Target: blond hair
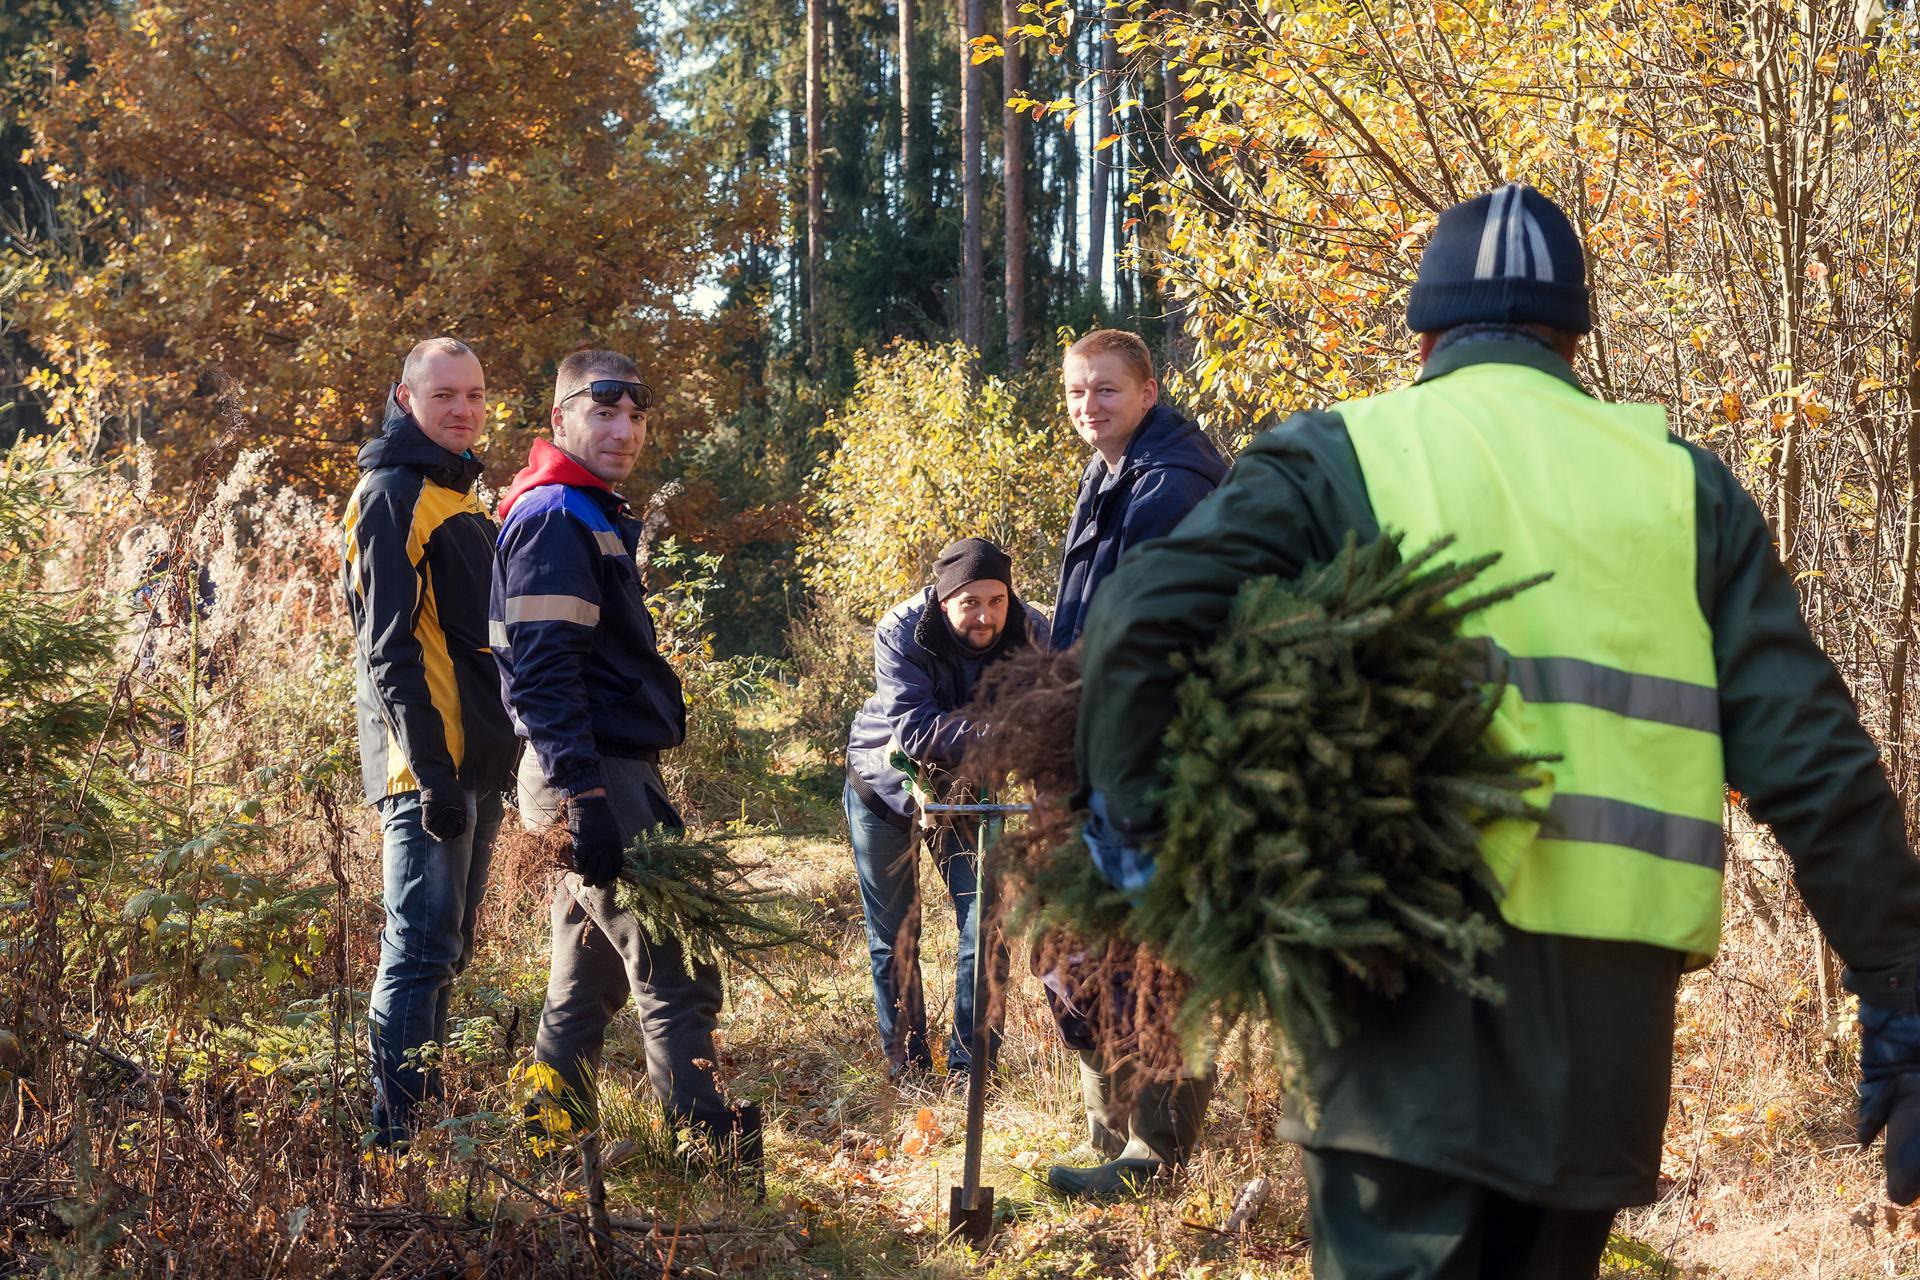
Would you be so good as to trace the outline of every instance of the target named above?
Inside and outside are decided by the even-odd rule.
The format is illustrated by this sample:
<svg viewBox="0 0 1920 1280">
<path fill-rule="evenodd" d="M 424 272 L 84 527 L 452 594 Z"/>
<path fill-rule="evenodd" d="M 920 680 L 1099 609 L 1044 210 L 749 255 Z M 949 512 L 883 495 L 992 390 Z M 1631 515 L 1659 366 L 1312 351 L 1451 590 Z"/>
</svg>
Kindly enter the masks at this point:
<svg viewBox="0 0 1920 1280">
<path fill-rule="evenodd" d="M 1120 357 L 1141 382 L 1154 379 L 1153 363 L 1150 351 L 1142 338 L 1133 332 L 1119 329 L 1099 329 L 1084 335 L 1068 349 L 1067 355 L 1085 358 L 1102 354 L 1112 354 Z"/>
</svg>

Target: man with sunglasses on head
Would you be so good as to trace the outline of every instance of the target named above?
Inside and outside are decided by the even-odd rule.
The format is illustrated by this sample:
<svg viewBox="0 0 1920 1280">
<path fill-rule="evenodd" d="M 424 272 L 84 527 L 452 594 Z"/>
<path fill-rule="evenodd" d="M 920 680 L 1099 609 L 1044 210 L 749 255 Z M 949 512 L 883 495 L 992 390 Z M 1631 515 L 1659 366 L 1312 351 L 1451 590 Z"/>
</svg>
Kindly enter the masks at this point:
<svg viewBox="0 0 1920 1280">
<path fill-rule="evenodd" d="M 722 978 L 715 965 L 691 962 L 675 938 L 650 936 L 635 917 L 617 906 L 614 886 L 630 841 L 650 828 L 681 826 L 658 769 L 660 753 L 684 741 L 687 715 L 678 676 L 659 653 L 636 558 L 642 525 L 613 487 L 630 476 L 645 442 L 651 394 L 631 359 L 610 351 L 586 350 L 568 355 L 558 367 L 551 418 L 554 441 L 537 440 L 501 505 L 502 528 L 493 575 L 491 638 L 516 731 L 529 742 L 517 778 L 522 824 L 537 831 L 564 821 L 571 839 L 570 865 L 552 901 L 550 978 L 535 1045 L 535 1058 L 558 1076 L 557 1100 L 584 1127 L 594 1122 L 594 1083 L 608 1025 L 631 994 L 639 1014 L 649 1081 L 672 1119 L 702 1128 L 719 1143 L 757 1141 L 757 1116 L 743 1120 L 721 1097 L 713 1080 L 714 1032 L 722 1000 Z"/>
</svg>

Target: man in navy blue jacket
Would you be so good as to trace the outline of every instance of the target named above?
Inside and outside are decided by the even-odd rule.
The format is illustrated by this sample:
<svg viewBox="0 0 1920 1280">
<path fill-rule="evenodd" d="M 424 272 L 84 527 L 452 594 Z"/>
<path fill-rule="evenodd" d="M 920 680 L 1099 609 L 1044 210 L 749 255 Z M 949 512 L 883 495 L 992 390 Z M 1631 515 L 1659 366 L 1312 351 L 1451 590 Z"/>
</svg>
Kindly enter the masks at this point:
<svg viewBox="0 0 1920 1280">
<path fill-rule="evenodd" d="M 515 730 L 528 742 L 517 777 L 522 824 L 536 829 L 564 820 L 571 836 L 572 864 L 553 899 L 549 984 L 535 1044 L 535 1058 L 558 1075 L 560 1100 L 585 1124 L 593 1118 L 593 1080 L 610 1020 L 631 995 L 639 1012 L 650 1084 L 671 1116 L 725 1140 L 739 1126 L 712 1079 L 713 1036 L 724 993 L 717 967 L 689 961 L 673 937 L 652 937 L 616 903 L 614 885 L 630 840 L 655 826 L 681 826 L 658 771 L 659 755 L 685 738 L 685 707 L 677 675 L 659 653 L 636 558 L 642 526 L 612 486 L 628 477 L 644 444 L 650 392 L 630 359 L 608 351 L 580 351 L 561 361 L 551 418 L 556 443 L 538 440 L 501 506 L 502 528 L 493 575 L 491 636 Z"/>
<path fill-rule="evenodd" d="M 1149 351 L 1137 334 L 1112 329 L 1090 332 L 1069 348 L 1062 367 L 1066 405 L 1077 433 L 1095 452 L 1084 471 L 1063 554 L 1052 636 L 1054 648 L 1066 649 L 1078 641 L 1095 593 L 1130 548 L 1167 534 L 1226 477 L 1228 466 L 1200 427 L 1160 400 Z M 1181 1163 L 1197 1138 L 1211 1090 L 1211 1076 L 1171 1081 L 1135 1081 L 1129 1063 L 1103 1048 L 1074 1001 L 1085 978 L 1070 964 L 1041 977 L 1065 1044 L 1078 1052 L 1090 1147 L 1107 1161 L 1088 1169 L 1055 1165 L 1047 1175 L 1053 1189 L 1070 1197 L 1117 1194 L 1166 1167 Z M 1128 999 L 1125 980 L 1112 983 L 1105 998 L 1119 1005 Z"/>
<path fill-rule="evenodd" d="M 967 537 L 948 546 L 934 562 L 933 585 L 891 609 L 875 632 L 875 690 L 850 729 L 843 805 L 849 825 L 868 936 L 879 1036 L 891 1078 L 932 1068 L 917 948 L 921 923 L 917 847 L 920 833 L 906 775 L 890 762 L 896 748 L 918 764 L 924 777 L 956 767 L 983 727 L 963 713 L 985 669 L 1029 644 L 1047 645 L 1048 620 L 1023 605 L 1012 590 L 1012 563 L 1004 551 L 985 539 Z M 970 1068 L 974 1017 L 972 977 L 978 941 L 976 868 L 960 829 L 946 824 L 928 833 L 935 863 L 953 902 L 959 936 L 952 1031 L 947 1057 L 949 1075 L 962 1077 Z M 996 969 L 1005 969 L 1004 949 L 995 958 Z"/>
</svg>

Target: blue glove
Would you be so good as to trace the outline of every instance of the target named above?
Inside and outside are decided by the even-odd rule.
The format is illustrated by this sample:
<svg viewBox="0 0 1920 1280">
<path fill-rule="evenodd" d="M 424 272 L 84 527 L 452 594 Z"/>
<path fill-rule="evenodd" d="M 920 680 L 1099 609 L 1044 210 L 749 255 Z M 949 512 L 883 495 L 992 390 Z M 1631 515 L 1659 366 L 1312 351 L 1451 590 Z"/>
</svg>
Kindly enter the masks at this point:
<svg viewBox="0 0 1920 1280">
<path fill-rule="evenodd" d="M 1887 1197 L 1896 1204 L 1907 1205 L 1920 1198 L 1920 1012 L 1889 1009 L 1863 1002 L 1859 1008 L 1862 1071 L 1856 1133 L 1863 1148 L 1884 1130 L 1886 1137 L 1884 1155 Z"/>
<path fill-rule="evenodd" d="M 1105 796 L 1101 791 L 1092 791 L 1089 800 L 1089 815 L 1083 825 L 1082 836 L 1096 865 L 1114 886 L 1129 894 L 1143 890 L 1151 878 L 1155 867 L 1154 855 L 1120 832 L 1111 820 Z"/>
</svg>

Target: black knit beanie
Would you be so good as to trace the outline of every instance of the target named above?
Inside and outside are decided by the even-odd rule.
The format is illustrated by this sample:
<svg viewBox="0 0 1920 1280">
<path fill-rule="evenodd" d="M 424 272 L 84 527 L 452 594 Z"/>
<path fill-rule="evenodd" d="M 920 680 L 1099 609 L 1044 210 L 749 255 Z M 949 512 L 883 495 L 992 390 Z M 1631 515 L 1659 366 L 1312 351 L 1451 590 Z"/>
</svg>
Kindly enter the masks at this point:
<svg viewBox="0 0 1920 1280">
<path fill-rule="evenodd" d="M 973 537 L 956 541 L 944 549 L 933 563 L 933 574 L 936 598 L 942 601 L 969 582 L 979 579 L 995 580 L 1007 584 L 1011 593 L 1012 569 L 1010 557 L 993 543 L 985 539 Z"/>
<path fill-rule="evenodd" d="M 1512 183 L 1444 211 L 1423 253 L 1408 304 L 1408 326 L 1415 332 L 1428 333 L 1471 323 L 1543 324 L 1571 333 L 1587 333 L 1591 328 L 1589 292 L 1585 284 L 1584 260 L 1577 234 L 1560 207 L 1529 185 Z"/>
</svg>

